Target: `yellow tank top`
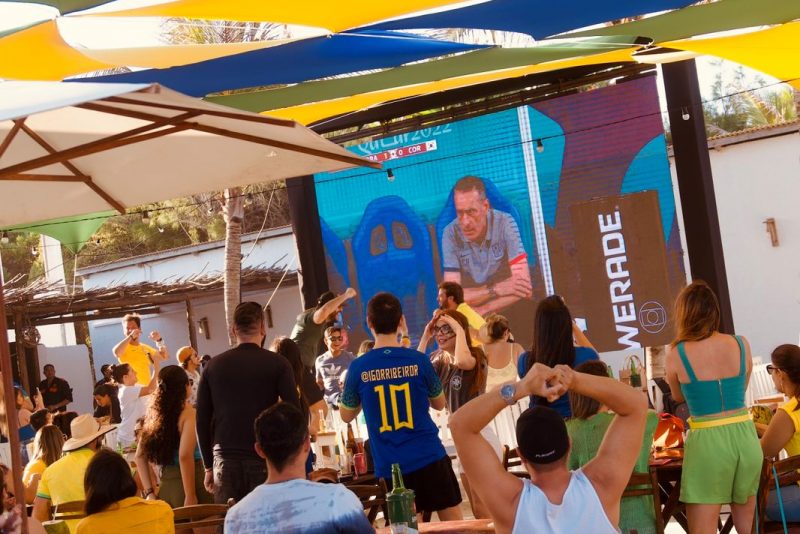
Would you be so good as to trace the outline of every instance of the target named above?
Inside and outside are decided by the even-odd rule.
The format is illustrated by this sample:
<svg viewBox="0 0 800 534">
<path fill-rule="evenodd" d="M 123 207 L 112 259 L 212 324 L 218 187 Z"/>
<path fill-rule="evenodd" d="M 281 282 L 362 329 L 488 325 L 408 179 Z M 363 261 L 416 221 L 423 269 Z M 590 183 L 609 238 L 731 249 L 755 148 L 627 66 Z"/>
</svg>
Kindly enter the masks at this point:
<svg viewBox="0 0 800 534">
<path fill-rule="evenodd" d="M 794 434 L 784 447 L 784 448 L 789 456 L 794 456 L 800 454 L 800 409 L 796 409 L 798 406 L 798 402 L 796 398 L 792 398 L 778 408 L 784 410 L 791 419 L 794 425 L 795 430 Z"/>
</svg>

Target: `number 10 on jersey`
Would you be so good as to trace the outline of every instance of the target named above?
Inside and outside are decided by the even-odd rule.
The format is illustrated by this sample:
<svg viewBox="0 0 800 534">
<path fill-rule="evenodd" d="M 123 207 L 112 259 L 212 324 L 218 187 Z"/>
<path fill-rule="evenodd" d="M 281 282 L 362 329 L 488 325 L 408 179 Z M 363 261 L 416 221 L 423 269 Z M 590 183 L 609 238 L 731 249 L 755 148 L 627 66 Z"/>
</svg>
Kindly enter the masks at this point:
<svg viewBox="0 0 800 534">
<path fill-rule="evenodd" d="M 381 425 L 378 432 L 398 430 L 405 427 L 413 430 L 414 426 L 411 405 L 411 401 L 410 384 L 407 382 L 400 385 L 376 385 L 373 390 L 377 393 L 381 412 Z M 404 421 L 399 418 L 398 397 L 400 397 L 405 403 L 406 420 Z M 389 424 L 389 417 L 387 411 L 386 397 L 387 395 L 386 390 L 388 386 L 388 395 L 391 403 L 393 424 Z"/>
</svg>

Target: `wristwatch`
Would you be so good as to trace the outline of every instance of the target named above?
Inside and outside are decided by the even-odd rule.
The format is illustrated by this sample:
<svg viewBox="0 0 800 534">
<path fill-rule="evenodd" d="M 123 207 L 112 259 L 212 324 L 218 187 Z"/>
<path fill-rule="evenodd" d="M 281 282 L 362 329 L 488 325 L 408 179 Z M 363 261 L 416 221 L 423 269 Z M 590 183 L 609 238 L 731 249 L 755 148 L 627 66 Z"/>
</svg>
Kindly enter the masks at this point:
<svg viewBox="0 0 800 534">
<path fill-rule="evenodd" d="M 515 394 L 516 390 L 516 386 L 512 383 L 504 384 L 500 389 L 500 395 L 503 399 L 509 406 L 516 404 Z"/>
<path fill-rule="evenodd" d="M 488 294 L 490 299 L 496 299 L 498 296 L 495 290 L 494 285 L 488 285 L 487 288 Z"/>
</svg>

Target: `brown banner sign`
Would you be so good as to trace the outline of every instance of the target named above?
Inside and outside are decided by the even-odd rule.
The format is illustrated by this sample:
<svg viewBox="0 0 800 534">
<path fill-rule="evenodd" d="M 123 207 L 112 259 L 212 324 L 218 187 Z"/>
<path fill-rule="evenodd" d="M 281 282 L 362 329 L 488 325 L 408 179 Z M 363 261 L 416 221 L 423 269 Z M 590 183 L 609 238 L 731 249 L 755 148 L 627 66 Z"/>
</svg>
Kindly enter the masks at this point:
<svg viewBox="0 0 800 534">
<path fill-rule="evenodd" d="M 626 195 L 608 197 L 572 205 L 571 213 L 575 231 L 580 281 L 588 330 L 587 335 L 599 351 L 619 350 L 667 344 L 674 334 L 671 323 L 672 297 L 668 280 L 665 239 L 662 226 L 657 191 L 645 191 Z"/>
</svg>

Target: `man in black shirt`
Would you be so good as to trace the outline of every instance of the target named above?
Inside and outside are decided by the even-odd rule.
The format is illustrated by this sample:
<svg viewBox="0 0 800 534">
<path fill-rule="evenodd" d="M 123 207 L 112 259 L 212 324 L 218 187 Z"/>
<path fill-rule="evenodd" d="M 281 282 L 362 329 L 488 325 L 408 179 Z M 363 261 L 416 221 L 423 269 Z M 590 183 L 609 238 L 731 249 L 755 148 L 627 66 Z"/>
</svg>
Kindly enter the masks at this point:
<svg viewBox="0 0 800 534">
<path fill-rule="evenodd" d="M 72 393 L 72 389 L 67 381 L 56 376 L 56 372 L 53 364 L 46 364 L 43 369 L 45 380 L 41 381 L 38 388 L 43 398 L 43 402 L 47 410 L 51 412 L 59 411 L 62 412 L 66 411 L 66 406 L 73 401 Z"/>
<path fill-rule="evenodd" d="M 198 441 L 205 469 L 205 486 L 215 497 L 215 503 L 226 503 L 230 497 L 238 501 L 266 479 L 266 464 L 255 452 L 254 421 L 261 412 L 281 400 L 300 407 L 292 369 L 286 359 L 261 347 L 266 334 L 263 311 L 258 302 L 239 303 L 234 313 L 234 331 L 238 346 L 212 358 L 203 372 L 197 395 L 197 429 Z"/>
</svg>

